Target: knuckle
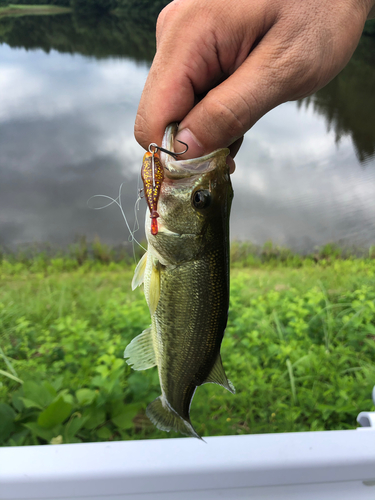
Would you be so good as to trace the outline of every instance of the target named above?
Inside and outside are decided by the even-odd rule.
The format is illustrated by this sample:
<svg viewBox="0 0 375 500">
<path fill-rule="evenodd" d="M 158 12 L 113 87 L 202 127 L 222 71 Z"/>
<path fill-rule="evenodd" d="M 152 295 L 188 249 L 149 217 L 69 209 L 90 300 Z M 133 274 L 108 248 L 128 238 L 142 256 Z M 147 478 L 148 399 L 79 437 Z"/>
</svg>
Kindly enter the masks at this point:
<svg viewBox="0 0 375 500">
<path fill-rule="evenodd" d="M 160 13 L 158 17 L 158 22 L 162 23 L 166 21 L 170 21 L 176 17 L 177 16 L 181 15 L 181 8 L 182 6 L 180 1 L 179 0 L 175 0 L 170 3 L 163 8 Z"/>
<path fill-rule="evenodd" d="M 306 96 L 311 94 L 326 84 L 331 79 L 331 73 L 333 69 L 333 65 L 331 61 L 331 54 L 328 54 L 330 51 L 327 45 L 327 56 L 311 50 L 308 54 L 306 50 L 297 58 L 295 58 L 295 63 L 290 65 L 287 76 L 291 86 L 293 85 L 295 92 Z"/>
<path fill-rule="evenodd" d="M 162 23 L 164 20 L 169 7 L 169 5 L 167 5 L 161 10 L 158 16 L 157 23 Z"/>
<path fill-rule="evenodd" d="M 275 94 L 279 97 L 280 102 L 286 100 L 298 98 L 303 94 L 313 93 L 320 86 L 324 76 L 319 55 L 315 50 L 308 50 L 307 45 L 292 44 L 281 47 L 268 58 L 267 68 L 265 68 L 269 85 L 271 85 Z"/>
<path fill-rule="evenodd" d="M 249 104 L 240 96 L 240 106 L 235 102 L 238 97 L 230 96 L 233 98 L 225 99 L 218 97 L 211 99 L 205 104 L 205 112 L 210 119 L 210 123 L 215 123 L 215 130 L 225 130 L 226 134 L 230 142 L 242 136 L 247 129 L 248 131 L 250 120 L 251 122 Z"/>
<path fill-rule="evenodd" d="M 170 4 L 169 4 L 163 8 L 159 14 L 157 19 L 156 26 L 156 37 L 158 38 L 160 36 L 164 23 L 169 11 L 170 11 Z"/>
<path fill-rule="evenodd" d="M 163 10 L 159 15 L 157 19 L 156 26 L 156 39 L 159 39 L 161 34 L 162 28 L 164 21 Z"/>
<path fill-rule="evenodd" d="M 306 58 L 296 60 L 295 58 L 293 63 L 285 64 L 283 71 L 283 85 L 291 91 L 293 92 L 312 93 L 318 88 L 321 77 L 319 70 L 316 66 L 314 59 Z"/>
<path fill-rule="evenodd" d="M 280 22 L 280 26 L 276 26 L 275 36 L 278 40 L 272 44 L 273 52 L 268 52 L 265 59 L 269 65 L 270 75 L 275 85 L 279 87 L 280 93 L 287 98 L 299 98 L 314 92 L 323 86 L 346 65 L 356 46 L 356 41 L 360 36 L 361 28 L 358 32 L 358 25 L 352 13 L 352 22 L 348 23 L 348 13 L 341 9 L 339 13 L 332 12 L 332 4 L 329 9 L 323 13 L 326 17 L 321 13 L 314 18 L 314 23 L 306 22 L 308 12 L 302 9 L 294 18 L 295 22 L 292 27 L 288 22 L 288 29 L 285 29 L 285 22 Z M 339 29 L 341 24 L 345 26 L 346 34 L 342 36 L 343 28 Z M 306 5 L 305 10 L 311 8 Z"/>
<path fill-rule="evenodd" d="M 170 33 L 175 31 L 177 26 L 179 26 L 186 16 L 183 12 L 184 5 L 181 5 L 181 0 L 174 0 L 163 8 L 159 15 L 157 19 L 156 26 L 156 39 L 158 44 L 163 33 Z"/>
<path fill-rule="evenodd" d="M 134 134 L 135 138 L 140 145 L 146 149 L 148 144 L 147 140 L 148 134 L 148 129 L 146 121 L 142 115 L 142 114 L 138 113 L 136 117 L 134 128 Z"/>
</svg>

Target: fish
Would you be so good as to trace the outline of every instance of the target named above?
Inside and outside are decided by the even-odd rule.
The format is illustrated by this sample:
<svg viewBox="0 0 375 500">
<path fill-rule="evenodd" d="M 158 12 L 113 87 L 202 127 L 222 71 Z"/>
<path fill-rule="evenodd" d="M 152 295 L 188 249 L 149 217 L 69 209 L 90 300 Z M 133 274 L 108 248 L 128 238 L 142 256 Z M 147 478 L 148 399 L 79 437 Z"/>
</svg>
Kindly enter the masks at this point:
<svg viewBox="0 0 375 500">
<path fill-rule="evenodd" d="M 186 160 L 178 159 L 160 151 L 160 160 L 163 167 L 163 179 L 159 186 L 157 210 L 158 220 L 158 232 L 152 230 L 153 219 L 149 209 L 146 215 L 145 230 L 148 244 L 146 252 L 136 267 L 132 283 L 133 290 L 143 283 L 145 296 L 151 314 L 151 325 L 129 343 L 124 354 L 127 362 L 134 370 L 143 370 L 157 366 L 161 390 L 161 395 L 147 406 L 146 415 L 157 428 L 164 431 L 173 431 L 201 439 L 191 423 L 190 408 L 196 388 L 206 383 L 218 384 L 234 394 L 235 390 L 225 373 L 220 353 L 220 349 L 228 319 L 229 297 L 229 221 L 233 192 L 226 158 L 230 151 L 224 147 L 202 157 Z M 172 123 L 165 130 L 162 147 L 172 152 L 177 125 Z"/>
</svg>

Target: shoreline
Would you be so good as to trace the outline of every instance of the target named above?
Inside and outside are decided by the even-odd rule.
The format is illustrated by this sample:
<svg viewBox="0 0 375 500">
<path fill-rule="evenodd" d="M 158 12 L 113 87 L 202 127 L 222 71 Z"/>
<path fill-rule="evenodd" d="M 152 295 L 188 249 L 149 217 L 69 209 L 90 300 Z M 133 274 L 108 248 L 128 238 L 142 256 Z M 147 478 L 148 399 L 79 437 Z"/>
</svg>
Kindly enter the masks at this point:
<svg viewBox="0 0 375 500">
<path fill-rule="evenodd" d="M 0 7 L 0 18 L 7 17 L 18 17 L 28 15 L 44 15 L 63 14 L 72 12 L 72 9 L 69 7 L 64 7 L 52 5 L 19 5 L 11 4 L 4 7 Z"/>
<path fill-rule="evenodd" d="M 131 268 L 141 257 L 144 251 L 137 247 L 132 248 L 130 243 L 111 247 L 97 239 L 91 242 L 82 239 L 64 248 L 54 248 L 46 246 L 28 246 L 10 251 L 0 247 L 0 276 L 22 273 L 68 272 L 77 270 L 81 268 L 88 270 L 95 268 L 118 270 L 122 268 Z M 343 248 L 332 243 L 316 248 L 313 252 L 302 254 L 282 246 L 276 245 L 270 241 L 261 246 L 255 245 L 250 242 L 244 242 L 232 241 L 230 251 L 230 265 L 232 270 L 244 268 L 287 268 L 330 267 L 340 263 L 344 265 L 360 261 L 363 265 L 372 267 L 375 261 L 375 244 L 368 249 L 360 248 Z M 142 240 L 143 245 L 147 244 Z"/>
</svg>

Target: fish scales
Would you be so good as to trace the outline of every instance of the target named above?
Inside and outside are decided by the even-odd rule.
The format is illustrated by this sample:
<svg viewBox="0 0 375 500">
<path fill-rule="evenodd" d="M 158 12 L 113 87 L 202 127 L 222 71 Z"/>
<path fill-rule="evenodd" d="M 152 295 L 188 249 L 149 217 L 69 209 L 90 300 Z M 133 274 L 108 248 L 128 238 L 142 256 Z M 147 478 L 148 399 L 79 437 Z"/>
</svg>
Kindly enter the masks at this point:
<svg viewBox="0 0 375 500">
<path fill-rule="evenodd" d="M 162 395 L 148 405 L 146 412 L 152 422 L 161 430 L 175 430 L 187 435 L 199 437 L 190 421 L 190 407 L 196 388 L 204 383 L 210 382 L 218 384 L 234 393 L 234 388 L 225 375 L 220 356 L 220 348 L 227 322 L 229 301 L 229 215 L 233 194 L 226 159 L 229 150 L 217 150 L 209 155 L 192 160 L 176 161 L 165 155 L 161 156 L 164 172 L 158 204 L 159 230 L 157 234 L 151 234 L 150 213 L 146 217 L 146 233 L 148 241 L 148 250 L 138 265 L 133 280 L 133 289 L 144 281 L 144 289 L 151 316 L 151 326 L 129 344 L 125 351 L 126 361 L 136 369 L 145 369 L 157 365 Z M 176 125 L 167 128 L 162 147 L 171 149 L 176 131 Z"/>
<path fill-rule="evenodd" d="M 160 363 L 161 378 L 163 382 L 163 388 L 168 395 L 168 401 L 175 410 L 186 419 L 189 415 L 190 399 L 182 398 L 179 392 L 180 387 L 191 387 L 189 394 L 206 380 L 219 353 L 222 336 L 217 335 L 218 330 L 224 332 L 227 320 L 228 294 L 225 286 L 217 287 L 209 265 L 204 261 L 194 261 L 193 272 L 191 265 L 182 265 L 170 271 L 162 271 L 161 276 L 161 293 L 159 303 L 155 314 L 158 319 L 159 329 L 164 347 L 164 356 Z M 211 298 L 209 304 L 203 303 L 200 298 L 202 293 Z M 170 290 L 177 290 L 172 301 Z M 185 286 L 181 287 L 182 282 Z"/>
</svg>

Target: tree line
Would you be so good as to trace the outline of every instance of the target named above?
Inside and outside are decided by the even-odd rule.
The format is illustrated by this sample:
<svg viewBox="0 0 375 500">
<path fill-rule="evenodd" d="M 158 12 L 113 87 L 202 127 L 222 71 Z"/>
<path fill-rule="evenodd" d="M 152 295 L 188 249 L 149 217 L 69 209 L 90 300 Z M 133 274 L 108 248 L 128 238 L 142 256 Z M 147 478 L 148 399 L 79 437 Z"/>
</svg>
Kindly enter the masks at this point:
<svg viewBox="0 0 375 500">
<path fill-rule="evenodd" d="M 137 12 L 145 16 L 157 17 L 158 13 L 168 4 L 170 0 L 0 0 L 0 8 L 11 4 L 14 5 L 55 5 L 69 7 L 76 11 L 93 14 L 108 14 L 114 11 L 132 11 L 133 13 Z"/>
<path fill-rule="evenodd" d="M 11 47 L 23 47 L 28 50 L 40 48 L 46 52 L 53 50 L 63 53 L 77 53 L 98 58 L 104 58 L 113 56 L 128 57 L 138 61 L 151 62 L 155 54 L 155 18 L 148 16 L 140 16 L 131 12 L 127 15 L 98 15 L 75 10 L 71 13 L 47 16 L 9 16 L 0 19 L 0 44 L 5 43 Z"/>
<path fill-rule="evenodd" d="M 55 5 L 67 7 L 71 7 L 75 11 L 82 14 L 100 15 L 109 14 L 114 11 L 121 14 L 121 12 L 125 14 L 130 12 L 134 15 L 141 15 L 145 17 L 156 19 L 159 13 L 171 0 L 0 0 L 0 7 L 6 6 L 10 4 L 17 5 Z M 369 20 L 366 23 L 363 34 L 375 37 L 375 20 Z"/>
</svg>

